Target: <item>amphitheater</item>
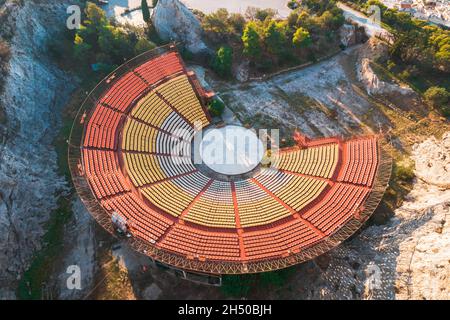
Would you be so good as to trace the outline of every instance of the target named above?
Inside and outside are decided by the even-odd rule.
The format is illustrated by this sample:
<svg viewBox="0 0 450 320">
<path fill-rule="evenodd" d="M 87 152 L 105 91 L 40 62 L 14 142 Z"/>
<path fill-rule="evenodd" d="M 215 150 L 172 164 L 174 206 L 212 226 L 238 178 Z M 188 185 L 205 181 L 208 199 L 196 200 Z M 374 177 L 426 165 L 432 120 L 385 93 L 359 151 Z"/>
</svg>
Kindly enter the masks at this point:
<svg viewBox="0 0 450 320">
<path fill-rule="evenodd" d="M 213 275 L 263 272 L 287 267 L 316 257 L 335 247 L 358 230 L 376 209 L 388 184 L 392 162 L 384 149 L 382 136 L 354 137 L 350 139 L 335 137 L 311 139 L 300 135 L 296 137 L 297 146 L 281 149 L 270 156 L 270 162 L 253 163 L 234 172 L 215 172 L 214 168 L 196 164 L 193 160 L 193 139 L 200 129 L 211 130 L 222 128 L 227 124 L 214 122 L 205 106 L 215 94 L 203 88 L 193 72 L 188 70 L 174 46 L 159 48 L 130 60 L 107 77 L 90 93 L 76 117 L 69 142 L 69 161 L 74 184 L 82 200 L 95 219 L 108 231 L 123 238 L 136 250 L 157 261 L 173 268 Z"/>
</svg>

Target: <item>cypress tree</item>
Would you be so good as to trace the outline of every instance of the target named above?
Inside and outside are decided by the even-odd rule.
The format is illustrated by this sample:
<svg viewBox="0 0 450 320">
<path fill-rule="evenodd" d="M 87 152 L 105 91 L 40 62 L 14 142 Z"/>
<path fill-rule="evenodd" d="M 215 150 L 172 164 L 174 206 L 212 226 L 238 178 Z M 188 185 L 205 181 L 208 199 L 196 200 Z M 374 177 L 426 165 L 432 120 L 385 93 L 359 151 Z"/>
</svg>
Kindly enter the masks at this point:
<svg viewBox="0 0 450 320">
<path fill-rule="evenodd" d="M 146 22 L 149 22 L 150 20 L 150 13 L 149 8 L 147 2 L 147 0 L 142 0 L 141 3 L 141 7 L 143 16 L 143 20 Z"/>
</svg>

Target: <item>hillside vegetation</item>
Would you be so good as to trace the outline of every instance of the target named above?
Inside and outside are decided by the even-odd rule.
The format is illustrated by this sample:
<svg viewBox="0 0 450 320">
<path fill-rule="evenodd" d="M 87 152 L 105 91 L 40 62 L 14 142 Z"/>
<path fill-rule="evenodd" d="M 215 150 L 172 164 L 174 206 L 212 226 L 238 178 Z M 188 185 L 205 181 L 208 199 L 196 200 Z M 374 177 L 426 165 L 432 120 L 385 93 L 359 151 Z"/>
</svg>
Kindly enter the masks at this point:
<svg viewBox="0 0 450 320">
<path fill-rule="evenodd" d="M 384 27 L 392 33 L 394 39 L 389 52 L 389 59 L 384 61 L 378 61 L 384 69 L 383 76 L 396 78 L 409 84 L 412 88 L 423 96 L 430 106 L 440 109 L 443 115 L 450 117 L 450 31 L 414 18 L 407 13 L 388 8 L 376 0 L 345 0 L 346 3 L 357 9 L 367 13 L 369 6 L 375 5 L 381 8 L 381 21 Z"/>
<path fill-rule="evenodd" d="M 230 13 L 225 9 L 219 9 L 215 12 L 206 15 L 197 11 L 197 15 L 201 21 L 208 43 L 217 50 L 217 55 L 212 64 L 213 69 L 221 76 L 229 76 L 231 65 L 230 60 L 237 61 L 244 59 L 249 59 L 252 71 L 261 73 L 270 72 L 278 68 L 295 65 L 309 61 L 315 61 L 320 57 L 340 49 L 341 45 L 338 31 L 345 21 L 342 10 L 338 8 L 333 0 L 308 0 L 293 6 L 294 9 L 286 19 L 277 18 L 275 9 L 261 9 L 249 7 L 244 14 Z M 229 58 L 223 64 L 217 63 L 224 52 L 228 52 Z"/>
<path fill-rule="evenodd" d="M 157 47 L 152 41 L 148 40 L 144 29 L 134 27 L 129 25 L 125 26 L 119 25 L 112 19 L 108 19 L 105 12 L 95 4 L 91 2 L 86 2 L 83 14 L 83 21 L 80 29 L 72 31 L 68 30 L 64 32 L 62 39 L 58 39 L 50 44 L 50 49 L 54 56 L 64 67 L 72 70 L 81 75 L 88 74 L 93 70 L 105 74 L 113 70 L 127 60 L 139 54 Z"/>
</svg>

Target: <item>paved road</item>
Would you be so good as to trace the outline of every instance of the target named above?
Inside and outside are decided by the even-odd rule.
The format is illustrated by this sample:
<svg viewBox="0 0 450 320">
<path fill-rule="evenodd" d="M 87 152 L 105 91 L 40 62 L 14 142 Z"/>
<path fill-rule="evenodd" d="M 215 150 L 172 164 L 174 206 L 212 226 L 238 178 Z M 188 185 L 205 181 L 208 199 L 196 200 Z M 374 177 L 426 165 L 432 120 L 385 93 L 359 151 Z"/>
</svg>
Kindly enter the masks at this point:
<svg viewBox="0 0 450 320">
<path fill-rule="evenodd" d="M 341 2 L 338 2 L 337 4 L 339 8 L 343 9 L 345 18 L 365 27 L 366 31 L 369 36 L 381 36 L 387 38 L 391 38 L 392 35 L 379 24 L 375 22 L 371 19 L 360 12 L 355 10 Z"/>
</svg>

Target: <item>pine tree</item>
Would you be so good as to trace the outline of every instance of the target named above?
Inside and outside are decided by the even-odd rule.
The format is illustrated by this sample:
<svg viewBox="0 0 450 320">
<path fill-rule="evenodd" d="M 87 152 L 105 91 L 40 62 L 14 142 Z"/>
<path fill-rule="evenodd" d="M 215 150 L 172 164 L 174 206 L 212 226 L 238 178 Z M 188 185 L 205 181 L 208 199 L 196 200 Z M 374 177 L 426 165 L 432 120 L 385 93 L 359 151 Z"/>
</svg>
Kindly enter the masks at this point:
<svg viewBox="0 0 450 320">
<path fill-rule="evenodd" d="M 269 52 L 273 54 L 278 54 L 281 50 L 282 52 L 285 42 L 285 36 L 282 24 L 278 24 L 276 21 L 272 20 L 269 24 L 265 30 L 264 35 L 264 41 Z"/>
<path fill-rule="evenodd" d="M 214 71 L 223 77 L 228 77 L 231 75 L 232 61 L 233 57 L 232 56 L 232 50 L 230 47 L 226 46 L 221 46 L 223 47 L 220 47 L 216 54 L 212 63 L 212 67 Z"/>
<path fill-rule="evenodd" d="M 260 37 L 257 31 L 257 27 L 255 23 L 252 21 L 248 23 L 247 22 L 242 38 L 243 43 L 244 47 L 244 54 L 254 59 L 259 57 L 261 54 L 261 48 Z"/>
</svg>

